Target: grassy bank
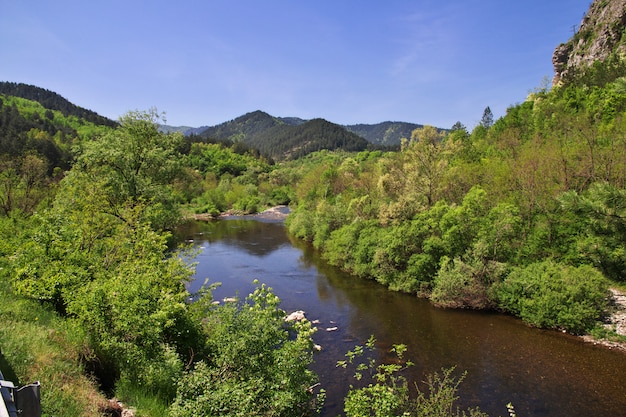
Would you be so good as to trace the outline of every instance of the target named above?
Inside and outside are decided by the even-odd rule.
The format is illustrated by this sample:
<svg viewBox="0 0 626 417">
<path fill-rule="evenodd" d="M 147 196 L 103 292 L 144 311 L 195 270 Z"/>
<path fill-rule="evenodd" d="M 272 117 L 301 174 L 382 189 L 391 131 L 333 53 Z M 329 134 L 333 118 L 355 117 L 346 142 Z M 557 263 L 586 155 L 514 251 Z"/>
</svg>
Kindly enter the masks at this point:
<svg viewBox="0 0 626 417">
<path fill-rule="evenodd" d="M 57 315 L 33 301 L 24 299 L 13 294 L 4 282 L 0 286 L 0 346 L 2 359 L 0 363 L 5 377 L 20 385 L 39 380 L 42 386 L 41 390 L 43 414 L 47 416 L 67 417 L 96 416 L 102 415 L 107 402 L 103 395 L 98 390 L 95 383 L 84 374 L 80 358 L 88 353 L 85 349 L 84 339 L 80 331 L 68 322 L 60 319 Z"/>
</svg>

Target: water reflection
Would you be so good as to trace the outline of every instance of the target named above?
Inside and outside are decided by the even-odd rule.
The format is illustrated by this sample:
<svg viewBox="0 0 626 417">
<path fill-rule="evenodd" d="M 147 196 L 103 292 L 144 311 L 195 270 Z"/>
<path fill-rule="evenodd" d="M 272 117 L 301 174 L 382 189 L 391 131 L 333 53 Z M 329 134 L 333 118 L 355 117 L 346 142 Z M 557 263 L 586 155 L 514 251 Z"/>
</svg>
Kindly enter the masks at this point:
<svg viewBox="0 0 626 417">
<path fill-rule="evenodd" d="M 324 348 L 316 357 L 315 368 L 328 395 L 325 415 L 334 416 L 341 412 L 342 399 L 351 380 L 350 372 L 335 368 L 335 362 L 357 343 L 362 343 L 371 335 L 376 335 L 383 359 L 393 343 L 403 343 L 409 346 L 408 358 L 416 364 L 408 376 L 412 382 L 422 381 L 424 373 L 437 371 L 444 367 L 456 366 L 459 371 L 467 370 L 468 375 L 459 392 L 465 406 L 479 406 L 491 415 L 507 415 L 505 404 L 513 401 L 519 416 L 612 415 L 626 415 L 626 394 L 623 387 L 626 377 L 626 354 L 583 343 L 579 339 L 554 332 L 531 329 L 511 317 L 488 313 L 435 309 L 428 302 L 409 295 L 390 292 L 372 282 L 353 278 L 325 264 L 311 247 L 287 236 L 284 227 L 280 224 L 240 220 L 228 220 L 194 225 L 195 229 L 187 229 L 187 236 L 204 248 L 198 257 L 198 281 L 191 284 L 199 287 L 205 277 L 224 283 L 215 293 L 216 299 L 237 294 L 245 295 L 253 289 L 252 280 L 256 278 L 274 288 L 276 293 L 283 301 L 282 307 L 289 312 L 298 309 L 305 310 L 310 320 L 319 320 L 315 341 Z M 336 326 L 337 331 L 325 331 Z"/>
</svg>

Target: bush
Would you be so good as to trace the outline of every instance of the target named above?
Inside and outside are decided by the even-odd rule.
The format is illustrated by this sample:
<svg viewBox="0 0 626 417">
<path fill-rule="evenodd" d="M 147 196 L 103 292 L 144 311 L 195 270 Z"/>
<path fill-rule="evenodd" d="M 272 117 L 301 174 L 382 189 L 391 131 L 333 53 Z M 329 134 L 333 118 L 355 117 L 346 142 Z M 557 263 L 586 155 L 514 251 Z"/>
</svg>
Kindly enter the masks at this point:
<svg viewBox="0 0 626 417">
<path fill-rule="evenodd" d="M 316 375 L 307 368 L 312 361 L 313 344 L 311 336 L 315 330 L 307 320 L 294 323 L 284 323 L 285 312 L 277 307 L 280 301 L 267 287 L 261 286 L 240 306 L 231 303 L 211 309 L 204 315 L 207 337 L 206 344 L 210 355 L 195 364 L 195 368 L 185 375 L 179 384 L 177 397 L 171 408 L 171 417 L 214 416 L 220 415 L 239 416 L 303 416 L 310 410 L 313 397 L 309 389 L 316 381 Z"/>
<path fill-rule="evenodd" d="M 577 334 L 588 332 L 605 313 L 608 301 L 608 282 L 598 270 L 586 265 L 575 267 L 544 261 L 513 270 L 504 282 L 494 287 L 496 298 L 501 308 L 506 311 L 518 316 L 531 325 L 544 328 L 561 329 Z"/>
<path fill-rule="evenodd" d="M 494 308 L 496 304 L 493 298 L 491 288 L 494 283 L 499 282 L 506 273 L 507 264 L 490 259 L 486 254 L 490 250 L 483 240 L 474 243 L 474 247 L 465 254 L 462 258 L 458 257 L 451 259 L 443 256 L 441 266 L 433 282 L 433 290 L 430 297 L 432 302 L 437 306 L 447 308 L 460 308 L 489 309 Z"/>
<path fill-rule="evenodd" d="M 491 262 L 485 265 L 478 261 L 475 261 L 467 263 L 458 258 L 451 260 L 445 258 L 439 271 L 433 282 L 434 287 L 431 296 L 431 300 L 436 306 L 448 308 L 462 308 L 485 309 L 494 307 L 494 303 L 489 294 L 489 281 L 502 269 L 501 265 Z M 488 269 L 490 269 L 486 277 L 482 275 Z"/>
<path fill-rule="evenodd" d="M 390 417 L 400 416 L 409 417 L 460 417 L 464 416 L 479 417 L 488 417 L 478 408 L 468 409 L 467 412 L 456 407 L 458 387 L 465 377 L 465 373 L 458 377 L 453 376 L 454 368 L 442 369 L 442 372 L 428 375 L 425 382 L 425 389 L 421 388 L 416 384 L 414 393 L 410 392 L 406 378 L 402 375 L 402 371 L 414 364 L 409 361 L 405 361 L 403 355 L 406 350 L 406 345 L 394 345 L 391 351 L 397 356 L 397 360 L 390 364 L 377 364 L 376 360 L 370 357 L 359 363 L 365 353 L 375 350 L 375 339 L 371 336 L 364 346 L 357 346 L 345 355 L 347 359 L 338 362 L 336 366 L 344 368 L 356 365 L 355 379 L 360 380 L 366 378 L 366 372 L 372 375 L 372 382 L 360 388 L 351 387 L 344 401 L 344 410 L 347 417 L 358 417 L 367 416 Z"/>
</svg>

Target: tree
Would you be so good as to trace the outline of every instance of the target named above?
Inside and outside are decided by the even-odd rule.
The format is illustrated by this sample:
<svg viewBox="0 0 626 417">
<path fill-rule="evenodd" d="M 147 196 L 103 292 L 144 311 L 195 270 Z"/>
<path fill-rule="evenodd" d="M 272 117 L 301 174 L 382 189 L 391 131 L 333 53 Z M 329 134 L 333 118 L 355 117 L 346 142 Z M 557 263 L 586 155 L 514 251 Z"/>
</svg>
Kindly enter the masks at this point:
<svg viewBox="0 0 626 417">
<path fill-rule="evenodd" d="M 447 162 L 445 158 L 445 149 L 442 144 L 443 134 L 438 130 L 432 126 L 427 125 L 422 128 L 415 129 L 412 133 L 411 140 L 411 144 L 407 150 L 407 155 L 410 160 L 405 164 L 405 168 L 408 172 L 409 180 L 427 199 L 427 207 L 434 205 L 437 200 L 440 182 L 447 167 Z"/>
<path fill-rule="evenodd" d="M 110 213 L 122 218 L 121 208 L 141 211 L 141 219 L 149 221 L 155 229 L 171 227 L 177 216 L 171 184 L 180 170 L 178 147 L 182 140 L 182 134 L 165 134 L 159 131 L 157 122 L 163 118 L 153 109 L 146 112 L 136 111 L 130 112 L 120 118 L 120 127 L 98 139 L 85 144 L 77 163 L 77 169 L 83 171 L 95 179 L 102 179 L 105 183 L 102 197 L 108 202 Z"/>
<path fill-rule="evenodd" d="M 578 249 L 582 257 L 601 270 L 607 277 L 622 282 L 626 280 L 626 190 L 615 187 L 606 183 L 593 183 L 585 193 L 579 194 L 574 191 L 567 192 L 561 196 L 560 201 L 563 208 L 576 214 L 580 223 L 584 228 L 584 232 L 578 238 Z"/>
<path fill-rule="evenodd" d="M 25 213 L 31 213 L 40 201 L 48 192 L 46 188 L 47 184 L 46 173 L 48 164 L 46 160 L 34 154 L 29 153 L 22 156 L 9 158 L 7 155 L 0 156 L 0 211 L 3 215 L 10 216 L 13 210 L 20 210 Z"/>
<path fill-rule="evenodd" d="M 489 106 L 487 106 L 484 111 L 483 114 L 480 124 L 482 126 L 488 129 L 493 125 L 494 121 L 494 117 L 492 112 Z"/>
</svg>

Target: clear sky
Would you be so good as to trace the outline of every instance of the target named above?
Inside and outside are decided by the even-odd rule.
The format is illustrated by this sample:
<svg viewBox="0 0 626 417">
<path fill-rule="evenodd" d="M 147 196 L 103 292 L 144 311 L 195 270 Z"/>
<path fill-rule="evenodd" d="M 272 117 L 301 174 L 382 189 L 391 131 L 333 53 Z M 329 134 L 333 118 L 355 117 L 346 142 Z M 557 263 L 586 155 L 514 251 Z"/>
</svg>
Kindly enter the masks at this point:
<svg viewBox="0 0 626 417">
<path fill-rule="evenodd" d="M 339 124 L 376 123 L 389 120 L 411 122 L 447 128 L 459 121 L 471 129 L 478 123 L 487 105 L 497 118 L 554 75 L 551 59 L 555 46 L 570 39 L 592 0 L 240 0 L 179 0 L 171 1 L 105 0 L 0 0 L 0 80 L 32 84 L 58 93 L 75 104 L 114 119 L 130 110 L 155 108 L 166 113 L 168 125 L 202 126 L 218 124 L 255 110 L 263 110 L 275 116 L 310 118 L 320 117 Z"/>
</svg>

